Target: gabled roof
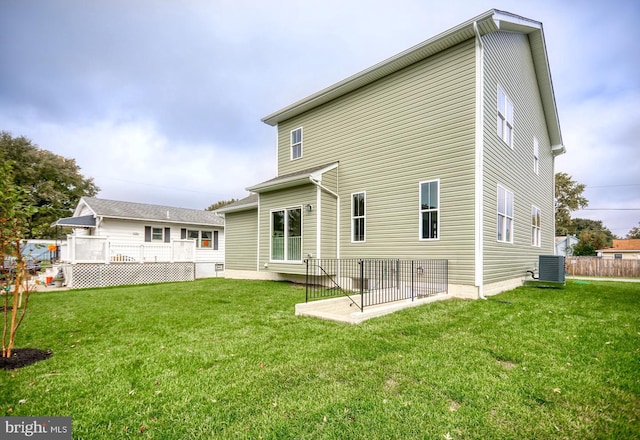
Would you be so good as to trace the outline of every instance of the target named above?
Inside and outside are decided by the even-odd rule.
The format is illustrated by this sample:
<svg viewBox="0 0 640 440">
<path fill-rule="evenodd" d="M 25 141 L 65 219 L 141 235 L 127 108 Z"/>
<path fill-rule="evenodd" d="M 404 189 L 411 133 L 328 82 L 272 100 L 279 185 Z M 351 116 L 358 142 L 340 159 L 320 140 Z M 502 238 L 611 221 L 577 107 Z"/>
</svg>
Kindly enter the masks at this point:
<svg viewBox="0 0 640 440">
<path fill-rule="evenodd" d="M 218 226 L 224 226 L 224 219 L 215 213 L 210 211 L 172 207 L 170 206 L 156 205 L 119 201 L 87 197 L 83 197 L 78 204 L 73 217 L 67 220 L 70 222 L 87 216 L 79 216 L 85 207 L 91 212 L 94 219 L 99 218 L 108 218 L 149 221 Z"/>
<path fill-rule="evenodd" d="M 598 250 L 598 252 L 640 252 L 640 239 L 613 239 L 612 247 Z"/>
<path fill-rule="evenodd" d="M 274 178 L 247 188 L 245 188 L 249 191 L 258 193 L 277 190 L 300 185 L 306 183 L 311 183 L 311 180 L 317 181 L 321 181 L 322 174 L 335 168 L 340 164 L 337 162 L 322 165 L 288 174 Z"/>
<path fill-rule="evenodd" d="M 556 154 L 564 153 L 564 149 L 543 32 L 542 23 L 507 12 L 492 9 L 396 55 L 267 116 L 261 120 L 272 126 L 312 109 L 364 86 L 469 39 L 475 38 L 475 26 L 481 35 L 502 31 L 519 32 L 528 35 L 546 120 L 552 145 Z"/>
</svg>

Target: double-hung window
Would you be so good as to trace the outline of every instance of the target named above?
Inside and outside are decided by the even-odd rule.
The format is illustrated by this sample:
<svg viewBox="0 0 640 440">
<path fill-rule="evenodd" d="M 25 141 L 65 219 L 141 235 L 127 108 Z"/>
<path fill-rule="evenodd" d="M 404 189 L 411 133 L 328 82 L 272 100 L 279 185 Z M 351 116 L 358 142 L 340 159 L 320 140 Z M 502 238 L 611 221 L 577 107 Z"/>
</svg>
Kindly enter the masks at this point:
<svg viewBox="0 0 640 440">
<path fill-rule="evenodd" d="M 532 226 L 532 231 L 531 242 L 532 246 L 541 247 L 541 211 L 537 206 L 532 206 L 531 216 Z"/>
<path fill-rule="evenodd" d="M 145 226 L 145 231 L 144 242 L 161 242 L 170 243 L 170 227 L 161 227 Z"/>
<path fill-rule="evenodd" d="M 504 92 L 502 88 L 498 85 L 497 104 L 497 132 L 499 136 L 509 147 L 513 148 L 513 138 L 514 116 L 514 109 L 513 104 L 509 98 Z"/>
<path fill-rule="evenodd" d="M 365 192 L 361 192 L 352 194 L 352 242 L 365 242 L 365 230 L 366 196 Z"/>
<path fill-rule="evenodd" d="M 514 208 L 514 197 L 512 192 L 499 185 L 498 187 L 497 225 L 497 241 L 502 242 L 513 243 Z"/>
<path fill-rule="evenodd" d="M 434 239 L 438 239 L 439 235 L 439 180 L 420 182 L 420 239 L 425 240 Z"/>
<path fill-rule="evenodd" d="M 533 170 L 536 175 L 540 174 L 539 173 L 539 144 L 538 139 L 534 136 L 533 143 Z"/>
<path fill-rule="evenodd" d="M 291 131 L 291 159 L 293 160 L 302 157 L 302 127 L 296 129 Z"/>
<path fill-rule="evenodd" d="M 301 261 L 302 226 L 301 208 L 294 208 L 275 210 L 271 212 L 271 261 Z"/>
</svg>

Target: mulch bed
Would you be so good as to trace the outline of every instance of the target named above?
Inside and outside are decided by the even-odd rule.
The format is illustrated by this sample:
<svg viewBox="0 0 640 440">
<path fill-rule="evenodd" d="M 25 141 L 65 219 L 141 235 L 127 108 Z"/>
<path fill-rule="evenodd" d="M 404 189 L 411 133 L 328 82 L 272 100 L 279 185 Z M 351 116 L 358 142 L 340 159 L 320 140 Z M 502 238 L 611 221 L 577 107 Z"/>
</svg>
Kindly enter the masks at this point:
<svg viewBox="0 0 640 440">
<path fill-rule="evenodd" d="M 9 358 L 0 357 L 0 369 L 11 370 L 16 369 L 30 365 L 40 361 L 45 360 L 52 356 L 52 352 L 31 348 L 18 348 L 12 350 L 12 356 Z"/>
</svg>

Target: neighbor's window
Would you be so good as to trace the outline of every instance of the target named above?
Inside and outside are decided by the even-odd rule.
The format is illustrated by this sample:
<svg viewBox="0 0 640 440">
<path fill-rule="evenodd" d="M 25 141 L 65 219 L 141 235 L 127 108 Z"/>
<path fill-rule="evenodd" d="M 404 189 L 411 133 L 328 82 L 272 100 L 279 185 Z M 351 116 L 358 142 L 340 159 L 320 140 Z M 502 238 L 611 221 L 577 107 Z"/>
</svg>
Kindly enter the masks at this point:
<svg viewBox="0 0 640 440">
<path fill-rule="evenodd" d="M 164 237 L 163 232 L 164 232 L 163 228 L 154 228 L 156 227 L 152 228 L 152 238 L 151 236 L 152 241 L 164 241 Z"/>
<path fill-rule="evenodd" d="M 301 208 L 292 208 L 272 211 L 271 216 L 271 260 L 282 261 L 301 261 L 301 247 L 302 235 Z"/>
<path fill-rule="evenodd" d="M 497 107 L 498 107 L 497 118 L 497 130 L 499 137 L 513 149 L 513 138 L 514 116 L 514 109 L 513 104 L 509 98 L 504 92 L 500 86 L 498 86 Z"/>
<path fill-rule="evenodd" d="M 144 235 L 144 242 L 161 242 L 170 243 L 170 228 L 168 227 L 163 228 L 159 227 L 145 226 L 144 229 L 145 230 Z"/>
<path fill-rule="evenodd" d="M 533 147 L 533 169 L 535 174 L 538 175 L 539 173 L 539 144 L 538 140 L 535 136 L 534 138 Z"/>
<path fill-rule="evenodd" d="M 352 194 L 352 242 L 365 242 L 365 220 L 366 198 L 366 194 L 363 192 Z"/>
<path fill-rule="evenodd" d="M 302 127 L 296 129 L 291 131 L 291 159 L 296 159 L 302 157 Z"/>
<path fill-rule="evenodd" d="M 532 246 L 541 247 L 541 210 L 533 205 L 532 207 L 531 217 L 532 221 L 532 231 L 531 242 Z"/>
<path fill-rule="evenodd" d="M 191 230 L 187 230 L 187 238 L 191 239 L 196 241 L 196 248 L 210 249 L 217 250 L 218 248 L 217 237 L 218 231 L 209 231 Z"/>
<path fill-rule="evenodd" d="M 420 182 L 420 238 L 425 240 L 428 239 L 437 239 L 439 236 L 439 180 Z"/>
<path fill-rule="evenodd" d="M 514 203 L 514 194 L 501 186 L 498 186 L 497 225 L 497 240 L 501 242 L 513 243 Z"/>
</svg>

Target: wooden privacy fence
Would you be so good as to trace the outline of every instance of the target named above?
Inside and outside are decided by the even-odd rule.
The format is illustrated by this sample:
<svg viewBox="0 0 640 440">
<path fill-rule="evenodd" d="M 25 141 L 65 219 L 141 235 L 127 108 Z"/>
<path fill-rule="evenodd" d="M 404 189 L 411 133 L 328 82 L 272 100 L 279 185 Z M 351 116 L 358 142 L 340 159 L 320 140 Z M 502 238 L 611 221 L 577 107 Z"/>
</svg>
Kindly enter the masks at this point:
<svg viewBox="0 0 640 440">
<path fill-rule="evenodd" d="M 640 277 L 640 260 L 624 259 L 605 259 L 597 257 L 566 257 L 565 261 L 566 273 L 570 276 L 586 276 L 609 277 Z"/>
</svg>

